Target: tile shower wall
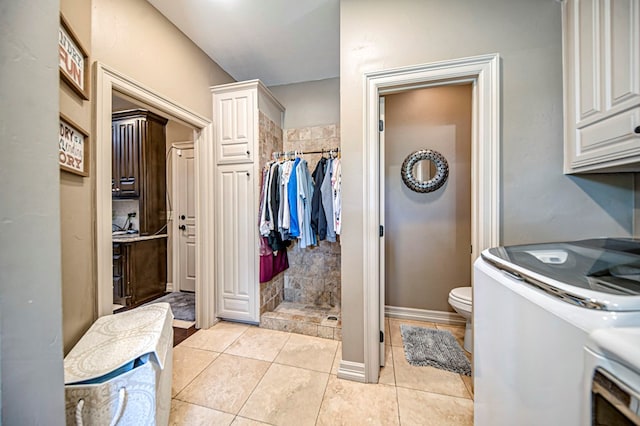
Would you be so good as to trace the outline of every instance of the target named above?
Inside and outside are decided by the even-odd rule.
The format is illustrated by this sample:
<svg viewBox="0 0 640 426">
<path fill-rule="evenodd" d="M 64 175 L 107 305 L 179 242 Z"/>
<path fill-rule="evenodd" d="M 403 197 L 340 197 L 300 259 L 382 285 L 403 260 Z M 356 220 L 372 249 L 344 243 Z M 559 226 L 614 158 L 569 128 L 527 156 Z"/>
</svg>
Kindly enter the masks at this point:
<svg viewBox="0 0 640 426">
<path fill-rule="evenodd" d="M 261 110 L 259 113 L 259 145 L 260 149 L 259 156 L 259 163 L 261 172 L 264 167 L 272 158 L 273 152 L 283 151 L 283 130 L 274 122 L 269 119 Z M 284 275 L 281 273 L 268 282 L 260 284 L 260 314 L 274 310 L 284 299 Z M 258 185 L 262 185 L 259 179 Z M 256 226 L 258 220 L 256 217 Z"/>
<path fill-rule="evenodd" d="M 296 242 L 289 248 L 288 255 L 290 268 L 284 273 L 284 301 L 289 302 L 328 307 L 340 307 L 341 283 L 340 265 L 341 253 L 340 244 L 321 241 L 319 246 L 301 249 Z M 340 146 L 339 136 L 340 132 L 339 125 L 334 124 L 330 125 L 309 127 L 285 130 L 284 151 L 313 151 L 325 149 L 330 150 Z M 303 157 L 308 161 L 310 172 L 314 171 L 321 154 L 307 154 Z"/>
</svg>

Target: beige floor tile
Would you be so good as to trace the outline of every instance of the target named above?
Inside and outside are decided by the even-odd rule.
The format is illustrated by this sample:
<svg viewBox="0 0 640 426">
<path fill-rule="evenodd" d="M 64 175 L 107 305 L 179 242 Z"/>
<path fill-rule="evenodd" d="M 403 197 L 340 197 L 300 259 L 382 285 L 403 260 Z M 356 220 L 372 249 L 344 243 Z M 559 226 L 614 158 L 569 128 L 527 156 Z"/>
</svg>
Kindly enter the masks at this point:
<svg viewBox="0 0 640 426">
<path fill-rule="evenodd" d="M 401 388 L 399 387 L 397 391 L 400 416 L 400 421 L 403 426 L 415 425 L 424 426 L 473 426 L 473 401 L 467 399 Z"/>
<path fill-rule="evenodd" d="M 174 426 L 188 426 L 204 425 L 229 426 L 234 419 L 234 415 L 222 412 L 205 407 L 180 401 L 174 399 L 172 401 L 169 421 L 169 425 Z"/>
<path fill-rule="evenodd" d="M 391 345 L 391 335 L 389 323 L 389 318 L 385 318 L 385 341 L 385 345 Z"/>
<path fill-rule="evenodd" d="M 385 345 L 385 366 L 380 369 L 379 378 L 379 383 L 388 385 L 395 386 L 395 378 L 393 362 L 393 353 L 391 345 Z"/>
<path fill-rule="evenodd" d="M 314 425 L 319 411 L 329 374 L 273 363 L 238 415 L 277 425 Z"/>
<path fill-rule="evenodd" d="M 237 414 L 269 367 L 268 362 L 225 354 L 221 354 L 198 376 L 177 395 L 177 399 L 230 413 Z"/>
<path fill-rule="evenodd" d="M 378 384 L 364 384 L 340 379 L 332 375 L 329 380 L 318 418 L 317 425 L 399 425 L 398 410 L 395 387 Z"/>
<path fill-rule="evenodd" d="M 250 327 L 248 325 L 225 322 L 221 322 L 206 330 L 200 330 L 185 340 L 181 345 L 188 346 L 193 348 L 218 352 L 222 352 Z"/>
<path fill-rule="evenodd" d="M 471 398 L 459 374 L 431 367 L 412 366 L 407 362 L 403 348 L 394 346 L 393 349 L 394 372 L 397 386 L 464 398 Z"/>
<path fill-rule="evenodd" d="M 180 345 L 173 349 L 172 396 L 174 396 L 182 390 L 186 386 L 210 364 L 220 353 L 196 349 L 186 346 Z"/>
<path fill-rule="evenodd" d="M 264 425 L 269 426 L 269 424 L 238 416 L 236 416 L 236 417 L 232 423 L 231 426 L 262 426 Z"/>
<path fill-rule="evenodd" d="M 257 359 L 265 361 L 273 361 L 276 357 L 289 338 L 289 333 L 252 327 L 244 332 L 238 339 L 225 350 L 225 353 L 240 356 Z"/>
<path fill-rule="evenodd" d="M 342 359 L 342 344 L 343 343 L 339 342 L 337 348 L 332 367 L 331 372 L 332 375 L 337 375 L 338 370 Z"/>
<path fill-rule="evenodd" d="M 409 325 L 422 327 L 427 328 L 436 328 L 436 323 L 407 320 L 402 320 L 390 318 L 389 321 L 391 340 L 391 345 L 394 346 L 402 347 L 402 337 L 400 327 L 401 324 L 405 324 Z"/>
<path fill-rule="evenodd" d="M 461 377 L 472 399 L 474 398 L 473 383 L 473 377 L 471 376 L 461 375 Z"/>
<path fill-rule="evenodd" d="M 329 340 L 316 337 L 292 334 L 289 339 L 276 358 L 274 362 L 281 364 L 309 369 L 322 372 L 329 373 L 332 367 L 338 343 L 337 341 Z"/>
</svg>

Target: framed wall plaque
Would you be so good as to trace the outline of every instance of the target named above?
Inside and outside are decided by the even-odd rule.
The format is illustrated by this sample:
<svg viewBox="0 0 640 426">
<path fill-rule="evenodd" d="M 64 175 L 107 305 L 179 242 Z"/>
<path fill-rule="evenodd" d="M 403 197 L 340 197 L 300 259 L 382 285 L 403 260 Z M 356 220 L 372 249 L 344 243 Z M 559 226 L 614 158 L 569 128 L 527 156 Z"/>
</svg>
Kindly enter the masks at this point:
<svg viewBox="0 0 640 426">
<path fill-rule="evenodd" d="M 69 25 L 64 16 L 60 15 L 59 40 L 59 69 L 61 78 L 81 97 L 87 101 L 89 98 L 89 84 L 88 55 Z"/>
<path fill-rule="evenodd" d="M 62 114 L 60 114 L 59 138 L 59 164 L 61 169 L 76 174 L 83 176 L 89 176 L 89 134 L 72 121 Z"/>
</svg>

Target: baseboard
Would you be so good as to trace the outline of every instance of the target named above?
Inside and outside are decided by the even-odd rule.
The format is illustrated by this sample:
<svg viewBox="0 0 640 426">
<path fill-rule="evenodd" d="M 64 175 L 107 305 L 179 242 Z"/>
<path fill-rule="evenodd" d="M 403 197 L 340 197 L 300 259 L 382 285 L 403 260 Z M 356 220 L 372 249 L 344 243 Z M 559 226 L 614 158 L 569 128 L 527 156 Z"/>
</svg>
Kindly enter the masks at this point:
<svg viewBox="0 0 640 426">
<path fill-rule="evenodd" d="M 465 319 L 457 313 L 441 311 L 436 311 L 402 307 L 388 306 L 385 306 L 385 316 L 392 318 L 430 322 L 453 325 L 465 325 L 466 323 Z"/>
<path fill-rule="evenodd" d="M 341 360 L 337 373 L 337 377 L 342 379 L 365 383 L 365 367 L 364 363 L 354 362 Z"/>
<path fill-rule="evenodd" d="M 166 287 L 166 292 L 171 292 L 175 291 L 173 289 L 174 287 L 172 282 L 167 282 Z"/>
</svg>

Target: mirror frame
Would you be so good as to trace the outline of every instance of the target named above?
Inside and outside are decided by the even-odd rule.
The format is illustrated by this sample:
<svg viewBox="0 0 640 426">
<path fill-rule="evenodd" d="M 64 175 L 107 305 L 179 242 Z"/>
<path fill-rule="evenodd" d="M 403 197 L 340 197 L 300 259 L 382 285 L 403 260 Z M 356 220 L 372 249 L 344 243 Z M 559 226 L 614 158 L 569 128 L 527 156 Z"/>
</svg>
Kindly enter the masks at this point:
<svg viewBox="0 0 640 426">
<path fill-rule="evenodd" d="M 427 193 L 435 191 L 444 185 L 448 177 L 449 171 L 449 166 L 444 156 L 438 152 L 434 150 L 425 149 L 416 151 L 406 157 L 401 167 L 401 177 L 406 186 L 413 191 L 421 193 Z M 423 160 L 429 160 L 436 166 L 436 172 L 434 177 L 428 180 L 424 181 L 417 180 L 413 173 L 414 164 Z"/>
</svg>

